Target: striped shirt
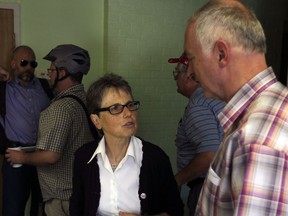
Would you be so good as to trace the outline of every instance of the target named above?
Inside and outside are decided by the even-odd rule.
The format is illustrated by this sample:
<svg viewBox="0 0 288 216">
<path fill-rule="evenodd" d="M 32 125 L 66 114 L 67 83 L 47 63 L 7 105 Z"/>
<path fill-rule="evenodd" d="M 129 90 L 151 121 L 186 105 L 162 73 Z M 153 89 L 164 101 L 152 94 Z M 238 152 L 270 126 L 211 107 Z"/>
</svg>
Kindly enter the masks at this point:
<svg viewBox="0 0 288 216">
<path fill-rule="evenodd" d="M 261 216 L 270 215 L 288 215 L 288 102 L 288 92 L 287 88 L 277 81 L 272 68 L 268 68 L 257 75 L 242 87 L 234 96 L 225 107 L 218 117 L 225 133 L 223 141 L 211 165 L 199 199 L 196 215 L 218 216 L 229 215 Z"/>
<path fill-rule="evenodd" d="M 179 123 L 175 142 L 177 147 L 177 166 L 178 170 L 181 170 L 189 164 L 191 160 L 195 155 L 203 152 L 212 151 L 216 151 L 220 145 L 223 134 L 223 130 L 218 121 L 216 117 L 223 108 L 225 103 L 221 101 L 205 97 L 203 91 L 200 87 L 195 90 L 191 96 L 188 104 L 185 109 L 183 116 Z"/>
</svg>

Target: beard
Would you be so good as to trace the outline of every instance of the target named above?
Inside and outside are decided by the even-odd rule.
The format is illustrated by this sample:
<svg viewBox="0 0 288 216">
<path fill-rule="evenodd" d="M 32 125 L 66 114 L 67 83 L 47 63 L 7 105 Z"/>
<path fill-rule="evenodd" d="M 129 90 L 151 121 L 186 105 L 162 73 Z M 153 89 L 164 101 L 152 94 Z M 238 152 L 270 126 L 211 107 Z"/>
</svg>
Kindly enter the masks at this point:
<svg viewBox="0 0 288 216">
<path fill-rule="evenodd" d="M 15 72 L 15 77 L 19 79 L 20 80 L 24 81 L 25 82 L 29 82 L 33 80 L 35 76 L 34 73 L 35 72 L 30 71 L 26 71 L 26 72 L 19 74 L 21 73 Z"/>
</svg>

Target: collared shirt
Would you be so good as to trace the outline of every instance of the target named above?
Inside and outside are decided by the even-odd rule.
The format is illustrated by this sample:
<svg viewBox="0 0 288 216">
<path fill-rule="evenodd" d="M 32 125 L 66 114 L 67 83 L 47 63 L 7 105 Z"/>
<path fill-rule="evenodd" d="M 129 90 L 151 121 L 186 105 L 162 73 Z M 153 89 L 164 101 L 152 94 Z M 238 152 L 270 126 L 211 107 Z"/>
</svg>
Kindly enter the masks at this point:
<svg viewBox="0 0 288 216">
<path fill-rule="evenodd" d="M 42 193 L 44 201 L 51 199 L 69 200 L 72 192 L 72 168 L 75 152 L 80 146 L 93 140 L 90 130 L 86 114 L 82 106 L 74 98 L 61 98 L 67 95 L 74 95 L 80 98 L 86 104 L 84 87 L 82 84 L 78 84 L 62 92 L 55 97 L 49 107 L 41 113 L 39 127 L 39 135 L 36 147 L 37 149 L 55 152 L 61 154 L 60 160 L 55 164 L 44 166 L 38 166 L 37 169 Z"/>
<path fill-rule="evenodd" d="M 276 215 L 288 215 L 288 102 L 288 92 L 287 88 L 277 81 L 272 68 L 268 68 L 257 75 L 253 78 L 240 89 L 229 102 L 218 116 L 224 129 L 225 134 L 224 139 L 211 165 L 204 185 L 200 197 L 195 215 L 219 216 L 228 215 L 249 215 L 253 216 Z"/>
<path fill-rule="evenodd" d="M 99 169 L 100 173 L 101 191 L 105 191 L 101 196 L 98 210 L 97 215 L 106 216 L 119 215 L 119 211 L 123 211 L 133 213 L 140 215 L 141 211 L 140 206 L 140 201 L 138 193 L 139 187 L 139 180 L 140 170 L 142 162 L 143 153 L 142 148 L 142 141 L 138 138 L 132 136 L 125 156 L 121 161 L 114 172 L 111 167 L 110 163 L 105 151 L 105 138 L 103 137 L 100 142 L 92 157 L 88 163 L 97 155 Z"/>
<path fill-rule="evenodd" d="M 6 87 L 6 109 L 5 122 L 1 116 L 0 121 L 5 130 L 6 135 L 8 139 L 14 141 L 24 143 L 36 143 L 37 137 L 38 127 L 40 112 L 47 108 L 50 103 L 50 100 L 44 90 L 40 82 L 36 77 L 28 84 L 30 85 L 23 87 L 18 80 L 14 80 L 7 82 Z"/>
<path fill-rule="evenodd" d="M 195 155 L 203 152 L 212 151 L 216 152 L 220 144 L 223 137 L 223 130 L 218 121 L 217 116 L 226 104 L 222 101 L 205 97 L 204 94 L 203 89 L 200 87 L 195 90 L 191 96 L 182 118 L 179 123 L 175 143 L 177 147 L 177 166 L 178 170 L 181 170 L 189 164 L 191 160 Z"/>
</svg>

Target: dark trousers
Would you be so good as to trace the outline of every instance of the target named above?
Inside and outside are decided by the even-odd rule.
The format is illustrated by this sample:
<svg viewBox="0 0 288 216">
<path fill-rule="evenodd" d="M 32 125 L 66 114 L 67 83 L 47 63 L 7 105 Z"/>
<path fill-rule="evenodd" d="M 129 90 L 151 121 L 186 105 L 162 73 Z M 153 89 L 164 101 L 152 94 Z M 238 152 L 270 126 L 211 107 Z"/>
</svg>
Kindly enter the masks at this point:
<svg viewBox="0 0 288 216">
<path fill-rule="evenodd" d="M 31 199 L 30 216 L 38 216 L 39 207 L 42 203 L 42 197 L 38 179 L 36 167 L 28 165 L 24 165 L 18 168 L 14 168 L 8 163 L 6 159 L 4 159 L 3 164 L 3 216 L 25 216 L 25 210 L 26 204 L 29 198 L 30 193 L 31 191 Z"/>
<path fill-rule="evenodd" d="M 189 216 L 194 216 L 198 201 L 201 190 L 204 182 L 204 178 L 199 178 L 195 180 L 190 182 L 188 185 L 190 187 L 190 191 L 189 192 L 187 204 L 189 209 Z"/>
</svg>

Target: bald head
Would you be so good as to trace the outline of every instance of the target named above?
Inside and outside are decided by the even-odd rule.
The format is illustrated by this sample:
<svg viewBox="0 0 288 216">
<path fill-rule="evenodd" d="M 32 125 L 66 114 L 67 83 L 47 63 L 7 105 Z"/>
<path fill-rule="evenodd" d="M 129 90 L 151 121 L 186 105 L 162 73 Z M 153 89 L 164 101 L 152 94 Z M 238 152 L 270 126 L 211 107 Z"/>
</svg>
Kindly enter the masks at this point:
<svg viewBox="0 0 288 216">
<path fill-rule="evenodd" d="M 24 53 L 29 53 L 29 55 L 30 55 L 34 58 L 35 58 L 35 54 L 33 50 L 33 49 L 28 46 L 24 45 L 20 46 L 19 46 L 14 49 L 12 54 L 13 56 L 12 55 L 13 60 L 15 58 L 21 53 L 26 52 Z"/>
</svg>

